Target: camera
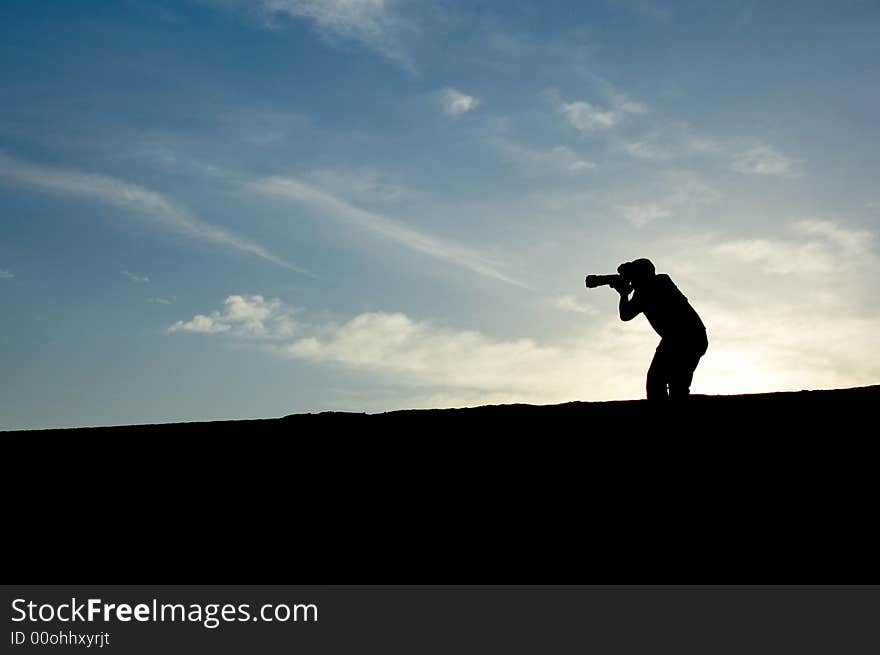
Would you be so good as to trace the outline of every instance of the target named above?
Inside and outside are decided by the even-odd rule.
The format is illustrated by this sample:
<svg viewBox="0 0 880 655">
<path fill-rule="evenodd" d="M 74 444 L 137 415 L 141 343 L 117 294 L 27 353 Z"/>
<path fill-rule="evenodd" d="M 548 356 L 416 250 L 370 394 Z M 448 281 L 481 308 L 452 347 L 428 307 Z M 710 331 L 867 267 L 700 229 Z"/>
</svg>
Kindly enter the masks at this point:
<svg viewBox="0 0 880 655">
<path fill-rule="evenodd" d="M 620 274 L 610 274 L 608 275 L 587 275 L 585 280 L 586 288 L 595 288 L 603 286 L 610 286 L 615 289 L 627 286 L 629 286 L 629 282 L 624 279 Z"/>
</svg>

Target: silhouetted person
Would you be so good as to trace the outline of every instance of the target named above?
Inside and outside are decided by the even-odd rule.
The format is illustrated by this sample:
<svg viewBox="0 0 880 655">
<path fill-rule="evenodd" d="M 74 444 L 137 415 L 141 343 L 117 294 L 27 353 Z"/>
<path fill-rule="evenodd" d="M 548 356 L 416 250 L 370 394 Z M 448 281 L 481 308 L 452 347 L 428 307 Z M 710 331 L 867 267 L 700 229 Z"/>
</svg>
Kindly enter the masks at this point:
<svg viewBox="0 0 880 655">
<path fill-rule="evenodd" d="M 646 389 L 648 400 L 685 397 L 689 395 L 693 374 L 701 357 L 705 354 L 708 344 L 706 329 L 699 316 L 667 274 L 655 274 L 655 266 L 647 259 L 637 259 L 618 266 L 618 273 L 624 281 L 613 285 L 620 295 L 619 310 L 621 320 L 629 321 L 642 312 L 661 339 L 647 374 Z"/>
</svg>

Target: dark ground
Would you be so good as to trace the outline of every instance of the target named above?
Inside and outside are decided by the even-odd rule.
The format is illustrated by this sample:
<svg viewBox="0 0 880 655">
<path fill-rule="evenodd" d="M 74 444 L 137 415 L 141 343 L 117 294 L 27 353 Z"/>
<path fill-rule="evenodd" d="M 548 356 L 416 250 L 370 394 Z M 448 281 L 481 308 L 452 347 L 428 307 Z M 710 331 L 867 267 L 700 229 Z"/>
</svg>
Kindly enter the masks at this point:
<svg viewBox="0 0 880 655">
<path fill-rule="evenodd" d="M 641 401 L 391 412 L 377 415 L 329 413 L 259 420 L 4 433 L 8 573 L 16 582 L 113 583 L 666 583 L 759 584 L 880 583 L 877 564 L 877 412 L 880 407 L 880 385 L 855 389 L 741 396 L 693 397 L 684 405 L 656 407 Z"/>
<path fill-rule="evenodd" d="M 656 405 L 643 401 L 580 402 L 541 406 L 518 404 L 435 410 L 406 410 L 375 414 L 336 412 L 291 415 L 273 419 L 180 423 L 10 432 L 36 439 L 60 437 L 138 437 L 299 436 L 300 431 L 309 429 L 311 437 L 342 429 L 346 436 L 355 436 L 363 431 L 384 430 L 383 436 L 413 437 L 443 430 L 448 438 L 514 436 L 524 430 L 550 430 L 563 435 L 578 435 L 596 438 L 619 436 L 673 436 L 670 432 L 683 436 L 717 437 L 735 430 L 752 436 L 781 429 L 785 436 L 808 436 L 820 428 L 836 431 L 855 421 L 872 419 L 874 408 L 880 407 L 880 389 L 880 385 L 850 389 L 727 396 L 692 396 L 683 404 Z"/>
</svg>

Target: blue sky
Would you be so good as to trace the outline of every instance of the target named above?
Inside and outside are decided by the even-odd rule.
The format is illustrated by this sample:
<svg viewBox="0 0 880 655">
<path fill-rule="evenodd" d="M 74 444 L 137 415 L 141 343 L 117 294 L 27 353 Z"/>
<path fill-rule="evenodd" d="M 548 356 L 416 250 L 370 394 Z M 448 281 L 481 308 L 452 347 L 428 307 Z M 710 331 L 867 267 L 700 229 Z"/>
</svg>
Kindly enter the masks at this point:
<svg viewBox="0 0 880 655">
<path fill-rule="evenodd" d="M 710 348 L 695 376 L 694 392 L 721 393 L 855 386 L 880 381 L 878 267 L 880 8 L 873 2 L 427 2 L 399 0 L 214 0 L 163 2 L 13 2 L 4 2 L 0 44 L 0 296 L 6 309 L 0 328 L 0 427 L 20 428 L 261 417 L 331 409 L 366 411 L 508 402 L 542 403 L 640 397 L 656 338 L 644 320 L 620 323 L 613 291 L 583 289 L 585 273 L 611 272 L 622 261 L 648 256 L 676 281 L 709 326 Z"/>
</svg>

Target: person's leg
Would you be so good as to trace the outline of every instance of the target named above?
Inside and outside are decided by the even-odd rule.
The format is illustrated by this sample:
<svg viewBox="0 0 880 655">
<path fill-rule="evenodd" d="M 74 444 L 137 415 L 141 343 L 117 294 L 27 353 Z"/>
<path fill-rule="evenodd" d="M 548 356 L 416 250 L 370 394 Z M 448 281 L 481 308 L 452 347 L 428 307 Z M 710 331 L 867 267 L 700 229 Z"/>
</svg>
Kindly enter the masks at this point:
<svg viewBox="0 0 880 655">
<path fill-rule="evenodd" d="M 687 397 L 689 394 L 694 371 L 699 360 L 699 356 L 685 351 L 686 352 L 679 352 L 672 363 L 671 367 L 669 387 L 669 397 L 675 399 Z"/>
<path fill-rule="evenodd" d="M 647 398 L 650 400 L 663 400 L 669 397 L 667 387 L 669 379 L 668 345 L 662 339 L 656 350 L 652 361 L 647 373 L 646 386 Z"/>
<path fill-rule="evenodd" d="M 694 372 L 702 356 L 707 350 L 707 340 L 702 336 L 690 343 L 677 344 L 675 348 L 670 349 L 669 380 L 669 398 L 681 398 L 689 395 Z"/>
</svg>

